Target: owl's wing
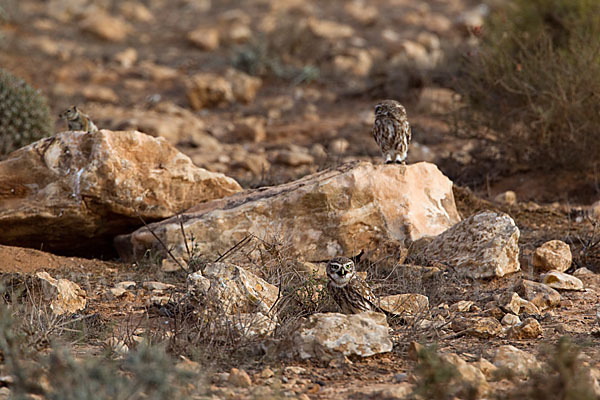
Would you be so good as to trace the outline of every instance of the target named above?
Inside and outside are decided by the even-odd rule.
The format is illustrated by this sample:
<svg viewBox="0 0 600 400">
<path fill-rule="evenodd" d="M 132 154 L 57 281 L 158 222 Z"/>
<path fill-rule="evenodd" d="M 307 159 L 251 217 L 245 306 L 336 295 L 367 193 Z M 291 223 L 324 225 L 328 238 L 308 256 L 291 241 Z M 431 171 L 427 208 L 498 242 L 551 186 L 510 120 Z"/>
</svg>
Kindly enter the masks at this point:
<svg viewBox="0 0 600 400">
<path fill-rule="evenodd" d="M 406 118 L 403 122 L 403 129 L 406 135 L 408 145 L 411 141 L 411 138 L 412 134 L 410 125 L 407 119 Z"/>
<path fill-rule="evenodd" d="M 366 301 L 375 309 L 379 308 L 378 304 L 378 300 L 367 283 L 359 277 L 355 276 L 349 283 L 354 291 L 360 294 L 362 298 Z"/>
</svg>

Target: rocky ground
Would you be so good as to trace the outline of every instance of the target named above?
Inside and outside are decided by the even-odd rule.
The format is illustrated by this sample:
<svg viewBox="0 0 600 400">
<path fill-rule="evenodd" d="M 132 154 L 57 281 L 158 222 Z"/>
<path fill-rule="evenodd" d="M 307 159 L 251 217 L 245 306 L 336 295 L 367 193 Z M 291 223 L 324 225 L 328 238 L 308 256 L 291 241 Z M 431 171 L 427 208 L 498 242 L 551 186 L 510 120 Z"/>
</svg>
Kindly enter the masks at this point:
<svg viewBox="0 0 600 400">
<path fill-rule="evenodd" d="M 65 122 L 56 120 L 56 135 L 19 150 L 0 162 L 0 263 L 5 301 L 14 315 L 29 323 L 26 344 L 45 355 L 56 341 L 69 343 L 76 357 L 99 356 L 121 360 L 145 340 L 168 348 L 180 368 L 202 377 L 181 387 L 190 398 L 409 398 L 417 392 L 423 398 L 524 398 L 560 393 L 556 381 L 574 390 L 589 387 L 600 397 L 599 341 L 600 241 L 597 179 L 588 174 L 521 171 L 504 177 L 473 161 L 472 143 L 453 137 L 450 116 L 457 96 L 448 88 L 456 52 L 475 44 L 468 28 L 480 25 L 485 8 L 467 0 L 418 2 L 396 1 L 162 1 L 11 0 L 2 5 L 7 16 L 0 27 L 0 65 L 42 89 L 55 115 L 73 103 L 84 109 L 102 130 L 92 135 L 65 131 Z M 325 261 L 335 255 L 356 256 L 363 250 L 357 269 L 401 317 L 385 320 L 379 314 L 342 317 L 323 291 Z M 378 149 L 370 134 L 375 101 L 392 96 L 404 102 L 414 131 L 408 166 L 382 166 Z M 0 391 L 6 397 L 20 388 L 5 343 L 1 341 Z M 581 349 L 576 367 L 565 357 L 563 335 Z M 50 367 L 40 393 L 52 386 Z M 437 344 L 437 353 L 420 346 Z"/>
</svg>

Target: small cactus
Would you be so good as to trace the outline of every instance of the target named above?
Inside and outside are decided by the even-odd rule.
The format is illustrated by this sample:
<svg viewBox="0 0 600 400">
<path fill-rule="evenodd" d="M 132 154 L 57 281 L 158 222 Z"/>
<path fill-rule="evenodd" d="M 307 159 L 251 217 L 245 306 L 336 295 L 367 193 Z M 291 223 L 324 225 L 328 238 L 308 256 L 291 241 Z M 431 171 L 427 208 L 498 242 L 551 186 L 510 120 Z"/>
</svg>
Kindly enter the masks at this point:
<svg viewBox="0 0 600 400">
<path fill-rule="evenodd" d="M 52 134 L 54 123 L 48 107 L 46 98 L 37 90 L 32 87 L 23 80 L 0 68 L 0 159 L 4 158 L 7 154 L 30 143 Z"/>
</svg>

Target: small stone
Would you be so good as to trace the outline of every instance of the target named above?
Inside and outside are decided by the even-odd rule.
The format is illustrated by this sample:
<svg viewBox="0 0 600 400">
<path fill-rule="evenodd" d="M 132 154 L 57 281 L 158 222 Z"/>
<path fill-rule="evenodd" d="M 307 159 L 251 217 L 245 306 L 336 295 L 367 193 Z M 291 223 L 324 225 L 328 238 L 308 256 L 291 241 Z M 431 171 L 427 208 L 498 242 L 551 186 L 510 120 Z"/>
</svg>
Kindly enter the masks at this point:
<svg viewBox="0 0 600 400">
<path fill-rule="evenodd" d="M 113 59 L 123 67 L 128 69 L 134 65 L 138 58 L 138 54 L 136 49 L 132 47 L 131 47 L 119 52 L 114 55 Z"/>
<path fill-rule="evenodd" d="M 572 256 L 570 248 L 568 244 L 559 240 L 553 240 L 545 243 L 536 249 L 533 255 L 532 263 L 535 268 L 541 271 L 549 271 L 556 270 L 560 272 L 564 272 L 570 268 L 572 261 Z"/>
<path fill-rule="evenodd" d="M 261 378 L 266 379 L 270 378 L 274 376 L 274 373 L 270 368 L 266 367 L 261 371 L 260 376 Z"/>
<path fill-rule="evenodd" d="M 56 279 L 51 276 L 45 271 L 40 271 L 35 275 L 41 285 L 42 291 L 42 298 L 41 300 L 50 304 L 50 308 L 55 315 L 72 314 L 85 308 L 86 304 L 86 292 L 75 283 L 66 279 Z"/>
<path fill-rule="evenodd" d="M 468 335 L 483 338 L 490 338 L 499 336 L 502 332 L 502 325 L 497 319 L 490 317 L 479 317 L 469 318 L 459 317 L 452 322 L 451 327 L 455 332 L 463 332 Z"/>
<path fill-rule="evenodd" d="M 107 347 L 112 351 L 120 355 L 124 355 L 128 353 L 129 352 L 129 348 L 128 347 L 123 341 L 118 339 L 114 337 L 111 337 L 104 342 Z"/>
<path fill-rule="evenodd" d="M 231 103 L 234 99 L 233 90 L 230 82 L 218 75 L 210 73 L 198 73 L 191 77 L 186 84 L 187 88 L 186 94 L 191 106 L 193 110 L 199 110 L 203 108 L 217 106 Z"/>
<path fill-rule="evenodd" d="M 135 288 L 136 284 L 136 282 L 132 281 L 123 281 L 118 283 L 113 287 L 117 288 L 130 289 Z"/>
<path fill-rule="evenodd" d="M 522 279 L 516 287 L 515 290 L 519 295 L 537 306 L 541 313 L 546 310 L 557 306 L 560 304 L 561 298 L 560 294 L 554 289 L 549 286 L 541 283 Z"/>
<path fill-rule="evenodd" d="M 232 368 L 229 373 L 228 382 L 232 385 L 238 387 L 247 388 L 251 386 L 252 382 L 250 377 L 246 371 L 242 369 L 240 370 L 236 368 Z"/>
<path fill-rule="evenodd" d="M 543 330 L 540 323 L 536 319 L 532 318 L 528 318 L 521 323 L 513 326 L 507 331 L 507 337 L 515 339 L 532 339 L 537 338 L 543 335 Z"/>
<path fill-rule="evenodd" d="M 201 49 L 208 51 L 212 51 L 218 48 L 220 43 L 219 38 L 219 33 L 217 29 L 204 27 L 200 27 L 188 33 L 187 38 L 192 44 Z"/>
<path fill-rule="evenodd" d="M 314 158 L 310 154 L 296 151 L 285 150 L 281 150 L 276 153 L 274 163 L 282 164 L 293 167 L 296 167 L 304 165 L 310 165 L 314 163 Z"/>
<path fill-rule="evenodd" d="M 502 297 L 500 301 L 500 305 L 507 311 L 512 313 L 516 315 L 520 315 L 521 313 L 534 314 L 541 314 L 537 306 L 529 301 L 521 298 L 515 291 L 511 294 L 507 294 Z"/>
<path fill-rule="evenodd" d="M 81 93 L 87 101 L 93 101 L 105 103 L 116 103 L 119 101 L 119 97 L 113 89 L 109 87 L 96 85 L 89 85 L 82 88 Z"/>
<path fill-rule="evenodd" d="M 429 300 L 427 296 L 421 294 L 408 293 L 404 294 L 400 294 L 380 297 L 380 306 L 383 310 L 402 316 L 414 316 L 423 315 L 429 308 Z"/>
<path fill-rule="evenodd" d="M 147 281 L 142 284 L 142 285 L 145 289 L 150 290 L 155 290 L 162 291 L 174 288 L 176 287 L 172 284 L 169 284 L 161 282 L 153 281 Z"/>
<path fill-rule="evenodd" d="M 425 347 L 417 342 L 416 341 L 412 341 L 409 345 L 407 353 L 407 355 L 410 360 L 417 361 L 420 353 L 425 349 Z"/>
<path fill-rule="evenodd" d="M 141 3 L 136 1 L 126 1 L 121 3 L 120 8 L 121 13 L 126 17 L 133 20 L 141 22 L 152 22 L 154 19 L 152 12 L 145 6 Z"/>
<path fill-rule="evenodd" d="M 472 365 L 480 370 L 484 375 L 488 381 L 493 379 L 494 377 L 495 372 L 497 371 L 497 367 L 492 363 L 486 359 L 485 358 L 481 358 L 477 361 L 472 363 Z"/>
<path fill-rule="evenodd" d="M 512 205 L 516 204 L 517 201 L 517 197 L 515 192 L 510 190 L 499 194 L 494 197 L 494 202 L 505 205 Z"/>
<path fill-rule="evenodd" d="M 594 275 L 594 272 L 585 267 L 581 267 L 583 268 L 579 268 L 573 272 L 573 275 L 578 277 L 581 276 L 585 276 Z"/>
<path fill-rule="evenodd" d="M 231 86 L 233 97 L 239 102 L 246 104 L 253 102 L 256 97 L 258 91 L 262 85 L 262 81 L 259 77 L 251 76 L 241 71 L 229 67 L 225 72 L 225 78 Z"/>
<path fill-rule="evenodd" d="M 522 322 L 521 321 L 520 319 L 517 315 L 508 313 L 509 314 L 505 314 L 501 321 L 503 325 L 513 326 L 518 324 Z"/>
<path fill-rule="evenodd" d="M 114 287 L 116 288 L 111 288 L 108 290 L 111 295 L 115 297 L 120 297 L 127 293 L 127 289 L 122 288 L 118 287 Z"/>
<path fill-rule="evenodd" d="M 329 152 L 333 153 L 334 154 L 343 154 L 347 151 L 350 146 L 350 144 L 348 140 L 344 138 L 338 138 L 331 141 L 328 146 Z"/>
<path fill-rule="evenodd" d="M 495 355 L 493 363 L 498 368 L 505 368 L 513 372 L 518 378 L 527 378 L 531 371 L 540 369 L 541 365 L 536 358 L 536 357 L 511 345 L 505 345 L 498 348 Z"/>
<path fill-rule="evenodd" d="M 485 395 L 489 390 L 489 386 L 483 372 L 476 367 L 468 363 L 462 359 L 456 354 L 450 353 L 441 355 L 441 360 L 454 366 L 458 375 L 458 380 L 467 385 L 451 385 L 455 390 L 459 390 L 455 394 L 460 397 L 464 397 L 466 393 L 464 392 L 468 390 L 470 394 L 475 396 L 475 398 L 479 398 Z"/>
<path fill-rule="evenodd" d="M 299 375 L 304 374 L 308 371 L 303 367 L 295 366 L 288 366 L 284 368 L 284 373 L 288 375 Z"/>
<path fill-rule="evenodd" d="M 84 31 L 91 33 L 102 39 L 112 42 L 120 42 L 126 39 L 127 35 L 131 32 L 132 28 L 126 21 L 119 17 L 113 16 L 101 11 L 91 12 L 82 18 L 81 26 Z"/>
<path fill-rule="evenodd" d="M 394 375 L 393 379 L 395 383 L 400 383 L 405 382 L 409 379 L 408 374 L 404 373 L 398 373 Z"/>
<path fill-rule="evenodd" d="M 579 291 L 584 290 L 583 282 L 579 278 L 557 271 L 550 271 L 550 272 L 541 276 L 543 283 L 555 289 L 562 290 L 577 290 Z"/>
<path fill-rule="evenodd" d="M 456 303 L 455 303 L 450 306 L 450 310 L 454 312 L 468 312 L 474 304 L 474 302 L 472 301 L 462 300 Z"/>
<path fill-rule="evenodd" d="M 255 143 L 264 141 L 267 137 L 265 127 L 266 120 L 262 117 L 251 116 L 240 119 L 234 122 L 234 129 L 231 133 L 232 139 L 236 141 L 250 141 Z"/>
</svg>

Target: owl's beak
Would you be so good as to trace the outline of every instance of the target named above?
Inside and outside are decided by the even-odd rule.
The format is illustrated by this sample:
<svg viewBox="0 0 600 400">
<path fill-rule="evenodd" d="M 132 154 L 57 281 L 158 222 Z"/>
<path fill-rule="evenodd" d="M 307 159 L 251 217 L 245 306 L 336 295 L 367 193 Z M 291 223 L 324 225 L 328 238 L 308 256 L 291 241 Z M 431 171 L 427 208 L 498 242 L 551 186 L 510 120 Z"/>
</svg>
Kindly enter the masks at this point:
<svg viewBox="0 0 600 400">
<path fill-rule="evenodd" d="M 337 274 L 342 277 L 346 275 L 347 272 L 344 270 L 342 269 L 338 271 Z"/>
</svg>

